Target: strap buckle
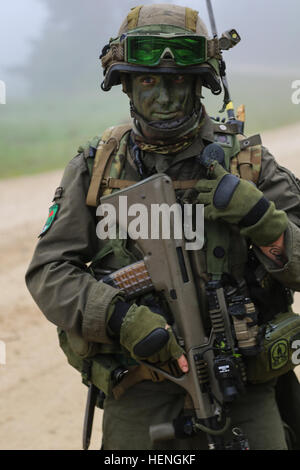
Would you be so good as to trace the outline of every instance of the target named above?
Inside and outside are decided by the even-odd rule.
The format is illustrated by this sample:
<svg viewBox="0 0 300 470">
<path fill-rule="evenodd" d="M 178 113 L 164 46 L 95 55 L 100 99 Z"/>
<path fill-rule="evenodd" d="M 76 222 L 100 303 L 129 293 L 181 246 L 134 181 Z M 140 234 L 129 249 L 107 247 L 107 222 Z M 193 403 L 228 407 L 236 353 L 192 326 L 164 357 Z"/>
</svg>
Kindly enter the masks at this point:
<svg viewBox="0 0 300 470">
<path fill-rule="evenodd" d="M 101 182 L 101 186 L 105 188 L 109 188 L 110 187 L 110 183 L 111 177 L 104 177 Z"/>
</svg>

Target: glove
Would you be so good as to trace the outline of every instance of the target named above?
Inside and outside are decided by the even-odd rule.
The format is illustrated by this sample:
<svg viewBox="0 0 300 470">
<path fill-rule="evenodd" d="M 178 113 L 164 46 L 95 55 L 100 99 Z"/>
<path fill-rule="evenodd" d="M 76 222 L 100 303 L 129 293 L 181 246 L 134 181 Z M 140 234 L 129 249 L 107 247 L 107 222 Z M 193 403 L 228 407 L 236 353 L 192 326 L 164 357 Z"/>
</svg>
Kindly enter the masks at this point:
<svg viewBox="0 0 300 470">
<path fill-rule="evenodd" d="M 204 205 L 204 215 L 207 220 L 214 220 L 221 219 L 226 222 L 232 224 L 238 224 L 242 235 L 250 238 L 255 245 L 260 246 L 268 246 L 279 238 L 280 235 L 286 230 L 288 223 L 288 218 L 284 211 L 277 210 L 274 203 L 267 200 L 261 191 L 251 182 L 239 178 L 227 172 L 218 162 L 213 161 L 210 174 L 212 179 L 203 179 L 198 181 L 194 188 L 199 192 L 197 198 L 197 202 Z"/>
<path fill-rule="evenodd" d="M 114 306 L 113 310 L 109 312 L 107 324 L 108 330 L 120 336 L 120 344 L 124 346 L 130 353 L 133 358 L 138 360 L 145 359 L 153 363 L 166 362 L 172 358 L 177 359 L 184 353 L 183 349 L 179 346 L 174 335 L 171 328 L 166 329 L 166 320 L 159 314 L 153 312 L 145 305 L 137 306 L 136 304 L 130 305 L 125 302 L 117 301 Z"/>
</svg>

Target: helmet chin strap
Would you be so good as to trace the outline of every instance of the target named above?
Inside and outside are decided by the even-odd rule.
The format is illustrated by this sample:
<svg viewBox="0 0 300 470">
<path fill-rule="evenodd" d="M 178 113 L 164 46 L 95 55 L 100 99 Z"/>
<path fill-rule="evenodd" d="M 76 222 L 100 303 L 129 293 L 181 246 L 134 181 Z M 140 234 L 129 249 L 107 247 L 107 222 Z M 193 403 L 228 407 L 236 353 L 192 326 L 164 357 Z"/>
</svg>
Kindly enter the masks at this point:
<svg viewBox="0 0 300 470">
<path fill-rule="evenodd" d="M 182 137 L 196 128 L 199 124 L 202 112 L 202 108 L 200 100 L 196 98 L 196 103 L 192 112 L 187 116 L 177 119 L 157 121 L 148 121 L 137 111 L 132 101 L 130 103 L 130 107 L 131 115 L 134 120 L 135 130 L 139 135 L 143 136 L 145 140 L 151 143 L 161 142 L 170 143 L 168 142 L 174 143 L 178 142 Z"/>
</svg>

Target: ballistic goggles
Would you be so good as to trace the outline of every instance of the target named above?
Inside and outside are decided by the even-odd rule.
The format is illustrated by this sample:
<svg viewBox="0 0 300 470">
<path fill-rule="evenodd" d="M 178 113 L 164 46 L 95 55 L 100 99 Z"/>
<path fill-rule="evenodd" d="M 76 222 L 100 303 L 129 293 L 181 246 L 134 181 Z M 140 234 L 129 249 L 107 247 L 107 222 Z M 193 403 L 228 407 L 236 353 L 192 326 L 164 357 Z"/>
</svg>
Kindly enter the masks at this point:
<svg viewBox="0 0 300 470">
<path fill-rule="evenodd" d="M 167 57 L 171 57 L 177 65 L 182 66 L 197 65 L 206 62 L 208 58 L 207 49 L 207 40 L 204 36 L 186 35 L 179 36 L 153 35 L 141 35 L 133 36 L 129 35 L 125 38 L 124 45 L 124 58 L 126 63 L 147 66 L 157 66 L 162 58 Z"/>
<path fill-rule="evenodd" d="M 210 39 L 193 33 L 189 34 L 182 28 L 178 27 L 176 32 L 167 25 L 158 25 L 160 30 L 165 29 L 165 31 L 150 31 L 150 27 L 143 27 L 143 31 L 137 29 L 123 34 L 119 37 L 111 40 L 103 49 L 100 57 L 104 71 L 104 80 L 101 87 L 104 91 L 110 90 L 112 86 L 120 84 L 120 73 L 176 73 L 197 74 L 201 75 L 203 86 L 210 88 L 214 94 L 219 94 L 222 90 L 219 78 L 219 63 L 222 58 L 221 50 L 233 47 L 240 39 L 235 30 L 231 30 L 223 34 L 220 39 L 216 38 Z M 164 61 L 169 57 L 173 61 Z"/>
</svg>

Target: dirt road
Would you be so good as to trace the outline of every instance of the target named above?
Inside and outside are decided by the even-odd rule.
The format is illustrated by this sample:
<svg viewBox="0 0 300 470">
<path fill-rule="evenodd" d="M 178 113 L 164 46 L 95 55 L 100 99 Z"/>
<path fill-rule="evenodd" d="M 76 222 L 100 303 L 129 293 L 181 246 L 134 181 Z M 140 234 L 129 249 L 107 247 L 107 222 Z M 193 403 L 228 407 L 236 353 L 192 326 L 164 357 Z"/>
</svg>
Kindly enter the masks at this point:
<svg viewBox="0 0 300 470">
<path fill-rule="evenodd" d="M 0 181 L 0 250 L 1 254 L 0 275 L 0 340 L 6 343 L 6 365 L 0 365 L 0 448 L 9 450 L 18 449 L 80 449 L 82 424 L 86 393 L 86 389 L 80 382 L 80 375 L 67 364 L 65 358 L 58 346 L 55 326 L 46 321 L 33 302 L 24 285 L 24 274 L 31 258 L 38 235 L 48 214 L 48 209 L 54 190 L 59 184 L 62 172 L 58 171 L 45 174 Z M 300 124 L 264 134 L 263 141 L 271 150 L 281 164 L 293 170 L 299 178 L 300 172 Z M 101 411 L 97 411 L 91 449 L 99 449 L 101 444 Z M 296 306 L 300 313 L 300 295 L 296 296 Z"/>
</svg>

